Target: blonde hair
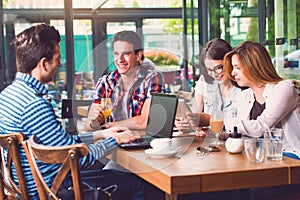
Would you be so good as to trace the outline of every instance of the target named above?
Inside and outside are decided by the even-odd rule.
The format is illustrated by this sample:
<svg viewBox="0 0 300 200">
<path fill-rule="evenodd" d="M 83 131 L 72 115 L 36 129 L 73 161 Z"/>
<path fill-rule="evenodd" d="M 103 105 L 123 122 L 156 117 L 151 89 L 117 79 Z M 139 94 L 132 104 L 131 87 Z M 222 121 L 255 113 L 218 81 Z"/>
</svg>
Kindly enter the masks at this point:
<svg viewBox="0 0 300 200">
<path fill-rule="evenodd" d="M 241 70 L 248 80 L 258 85 L 269 83 L 277 83 L 283 80 L 276 71 L 269 54 L 265 47 L 259 43 L 250 41 L 245 41 L 239 45 L 230 52 L 225 55 L 224 62 L 225 73 L 233 80 L 235 79 L 231 74 L 233 67 L 231 61 L 233 55 L 237 55 L 239 58 Z"/>
</svg>

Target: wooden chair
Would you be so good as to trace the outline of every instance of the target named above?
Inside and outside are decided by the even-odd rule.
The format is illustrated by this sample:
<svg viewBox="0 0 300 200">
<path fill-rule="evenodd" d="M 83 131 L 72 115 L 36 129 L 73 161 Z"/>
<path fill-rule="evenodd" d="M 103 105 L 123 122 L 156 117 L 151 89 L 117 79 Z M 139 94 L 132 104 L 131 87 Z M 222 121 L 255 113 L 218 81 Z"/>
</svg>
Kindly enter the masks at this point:
<svg viewBox="0 0 300 200">
<path fill-rule="evenodd" d="M 30 199 L 29 198 L 25 177 L 22 168 L 20 160 L 18 151 L 20 144 L 24 141 L 24 137 L 22 133 L 13 133 L 9 134 L 0 134 L 0 145 L 2 148 L 7 150 L 7 162 L 5 162 L 4 158 L 1 150 L 0 157 L 1 162 L 0 185 L 0 199 L 16 199 L 20 198 L 24 200 Z M 14 164 L 16 171 L 20 188 L 14 182 L 11 175 L 11 170 L 12 164 Z"/>
<path fill-rule="evenodd" d="M 81 177 L 80 173 L 79 160 L 82 157 L 86 156 L 89 152 L 87 145 L 83 144 L 79 144 L 64 146 L 48 146 L 37 144 L 34 139 L 34 136 L 31 136 L 24 146 L 26 154 L 28 158 L 33 175 L 38 189 L 39 196 L 41 200 L 52 199 L 58 200 L 57 194 L 59 189 L 65 178 L 71 170 L 74 192 L 74 196 L 76 200 L 82 199 Z M 35 160 L 36 159 L 44 163 L 53 164 L 57 164 L 61 163 L 62 165 L 57 174 L 52 184 L 51 188 L 48 187 L 39 169 Z"/>
</svg>

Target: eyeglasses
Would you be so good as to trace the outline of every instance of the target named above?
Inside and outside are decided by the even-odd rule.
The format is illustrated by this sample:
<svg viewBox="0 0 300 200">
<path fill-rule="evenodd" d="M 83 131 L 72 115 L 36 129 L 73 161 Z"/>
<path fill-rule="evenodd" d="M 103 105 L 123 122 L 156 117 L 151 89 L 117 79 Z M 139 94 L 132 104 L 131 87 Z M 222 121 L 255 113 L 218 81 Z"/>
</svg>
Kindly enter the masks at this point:
<svg viewBox="0 0 300 200">
<path fill-rule="evenodd" d="M 223 64 L 221 64 L 216 66 L 212 69 L 211 69 L 204 67 L 205 70 L 210 74 L 212 74 L 213 71 L 215 74 L 219 74 L 223 72 Z"/>
<path fill-rule="evenodd" d="M 134 51 L 129 51 L 119 52 L 115 51 L 113 52 L 114 56 L 114 57 L 125 56 L 130 56 L 133 52 Z"/>
</svg>

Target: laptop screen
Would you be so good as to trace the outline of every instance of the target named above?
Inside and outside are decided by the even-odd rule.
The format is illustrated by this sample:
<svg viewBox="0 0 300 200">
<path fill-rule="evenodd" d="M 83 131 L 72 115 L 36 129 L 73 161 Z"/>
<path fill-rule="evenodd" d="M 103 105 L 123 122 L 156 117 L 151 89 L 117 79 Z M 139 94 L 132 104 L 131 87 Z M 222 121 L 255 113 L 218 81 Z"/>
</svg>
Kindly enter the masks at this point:
<svg viewBox="0 0 300 200">
<path fill-rule="evenodd" d="M 178 100 L 176 95 L 157 93 L 153 93 L 152 96 L 150 108 L 147 125 L 146 130 L 146 134 L 147 136 L 158 137 L 167 137 L 171 138 L 172 136 L 173 129 L 176 113 Z"/>
</svg>

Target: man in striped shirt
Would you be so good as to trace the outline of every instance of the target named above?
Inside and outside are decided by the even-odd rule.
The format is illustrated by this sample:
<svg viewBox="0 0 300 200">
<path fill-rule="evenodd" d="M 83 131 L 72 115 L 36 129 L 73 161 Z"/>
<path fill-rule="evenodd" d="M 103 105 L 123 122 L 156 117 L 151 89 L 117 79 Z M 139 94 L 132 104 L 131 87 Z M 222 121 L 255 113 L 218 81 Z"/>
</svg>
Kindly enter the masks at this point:
<svg viewBox="0 0 300 200">
<path fill-rule="evenodd" d="M 79 143 L 84 143 L 88 144 L 90 151 L 89 155 L 80 160 L 81 169 L 85 170 L 92 167 L 98 159 L 107 155 L 117 148 L 118 143 L 128 142 L 136 138 L 132 135 L 123 133 L 117 133 L 117 128 L 111 132 L 100 131 L 77 135 L 70 135 L 66 133 L 57 119 L 51 105 L 45 97 L 48 91 L 43 84 L 52 80 L 57 69 L 60 65 L 60 34 L 54 27 L 44 24 L 39 24 L 25 30 L 18 35 L 13 42 L 16 47 L 17 63 L 17 73 L 14 82 L 1 92 L 0 97 L 0 133 L 24 132 L 26 139 L 35 134 L 39 139 L 41 144 L 51 146 L 61 146 Z M 111 170 L 95 170 L 93 176 L 93 180 L 97 180 L 94 184 L 103 188 L 115 184 L 118 186 L 118 190 L 114 194 L 117 199 L 143 199 L 143 186 L 138 178 L 133 174 Z M 23 147 L 20 150 L 21 161 L 25 176 L 30 196 L 34 199 L 38 199 L 37 190 Z M 60 166 L 56 164 L 50 165 L 39 162 L 39 168 L 45 178 L 46 183 L 50 186 Z M 12 168 L 12 175 L 18 185 L 16 173 L 14 166 Z M 68 188 L 72 182 L 66 180 L 62 187 Z M 102 138 L 105 137 L 105 139 L 95 144 L 93 142 Z"/>
<path fill-rule="evenodd" d="M 115 34 L 112 45 L 113 47 L 114 62 L 117 68 L 115 71 L 101 77 L 96 84 L 94 96 L 94 101 L 91 107 L 85 126 L 85 131 L 91 131 L 100 128 L 105 121 L 102 109 L 100 103 L 102 98 L 110 97 L 113 104 L 113 109 L 111 115 L 109 116 L 111 123 L 108 124 L 111 126 L 125 126 L 130 129 L 145 129 L 147 122 L 148 114 L 150 106 L 150 98 L 153 93 L 159 93 L 164 91 L 164 79 L 162 74 L 154 69 L 153 66 L 149 66 L 145 64 L 141 64 L 143 57 L 143 53 L 141 40 L 137 33 L 130 31 L 122 31 Z"/>
</svg>

